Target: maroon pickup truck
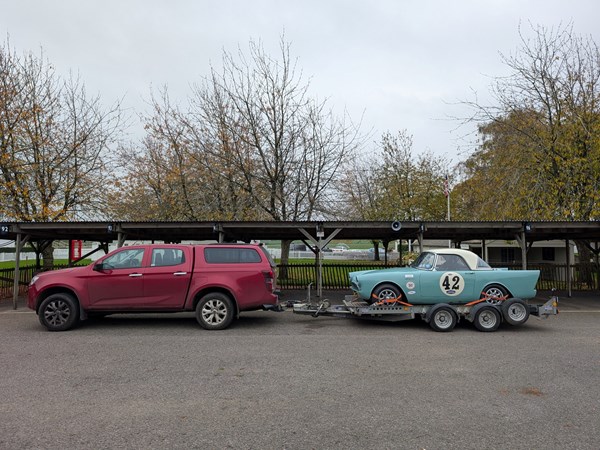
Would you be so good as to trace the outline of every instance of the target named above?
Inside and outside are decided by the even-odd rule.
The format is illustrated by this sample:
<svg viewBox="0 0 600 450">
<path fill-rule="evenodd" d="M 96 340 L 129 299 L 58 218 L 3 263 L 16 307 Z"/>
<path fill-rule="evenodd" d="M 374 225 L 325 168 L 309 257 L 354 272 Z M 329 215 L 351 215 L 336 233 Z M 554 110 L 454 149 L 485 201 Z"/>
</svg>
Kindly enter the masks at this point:
<svg viewBox="0 0 600 450">
<path fill-rule="evenodd" d="M 241 311 L 264 309 L 278 309 L 278 298 L 276 294 L 276 271 L 275 264 L 266 249 L 258 245 L 231 244 L 183 245 L 154 244 L 121 247 L 88 266 L 40 273 L 31 280 L 28 293 L 28 307 L 36 311 L 40 321 L 49 331 L 61 331 L 69 329 L 79 322 L 95 315 L 99 316 L 116 313 L 170 312 L 195 311 L 197 320 L 202 328 L 214 330 L 226 328 Z"/>
</svg>

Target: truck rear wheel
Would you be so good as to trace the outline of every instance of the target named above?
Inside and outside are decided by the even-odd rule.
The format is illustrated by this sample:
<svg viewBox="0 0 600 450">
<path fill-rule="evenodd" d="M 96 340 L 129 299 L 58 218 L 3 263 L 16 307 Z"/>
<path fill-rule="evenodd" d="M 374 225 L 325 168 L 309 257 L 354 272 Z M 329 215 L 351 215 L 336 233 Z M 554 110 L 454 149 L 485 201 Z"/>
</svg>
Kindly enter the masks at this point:
<svg viewBox="0 0 600 450">
<path fill-rule="evenodd" d="M 196 318 L 200 326 L 205 329 L 212 330 L 219 330 L 227 328 L 231 323 L 234 317 L 234 307 L 230 298 L 226 295 L 221 293 L 210 293 L 201 298 L 196 307 Z"/>
<path fill-rule="evenodd" d="M 448 332 L 453 330 L 457 322 L 457 317 L 455 312 L 449 307 L 440 307 L 432 313 L 429 324 L 431 328 L 435 331 L 442 332 Z"/>
<path fill-rule="evenodd" d="M 501 316 L 498 310 L 491 306 L 484 306 L 479 309 L 476 313 L 474 319 L 474 323 L 476 328 L 480 331 L 489 332 L 497 330 L 500 324 L 501 320 Z"/>
<path fill-rule="evenodd" d="M 516 326 L 524 324 L 528 320 L 530 311 L 529 310 L 529 306 L 522 300 L 517 298 L 513 298 L 503 302 L 502 307 L 502 311 L 505 321 L 511 325 Z"/>
<path fill-rule="evenodd" d="M 72 295 L 65 293 L 58 293 L 49 296 L 42 302 L 38 310 L 38 316 L 40 323 L 50 331 L 65 331 L 73 327 L 77 322 L 79 318 L 79 305 Z"/>
</svg>

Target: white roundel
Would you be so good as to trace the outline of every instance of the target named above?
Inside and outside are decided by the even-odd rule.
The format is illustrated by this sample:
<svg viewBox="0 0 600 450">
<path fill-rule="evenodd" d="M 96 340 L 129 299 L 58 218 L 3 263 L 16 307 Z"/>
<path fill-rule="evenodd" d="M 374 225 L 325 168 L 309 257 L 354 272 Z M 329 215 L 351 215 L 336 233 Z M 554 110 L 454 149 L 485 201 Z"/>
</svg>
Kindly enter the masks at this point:
<svg viewBox="0 0 600 450">
<path fill-rule="evenodd" d="M 465 280 L 460 274 L 452 272 L 444 272 L 440 278 L 439 285 L 441 290 L 445 295 L 450 296 L 457 296 L 462 293 L 465 287 Z"/>
</svg>

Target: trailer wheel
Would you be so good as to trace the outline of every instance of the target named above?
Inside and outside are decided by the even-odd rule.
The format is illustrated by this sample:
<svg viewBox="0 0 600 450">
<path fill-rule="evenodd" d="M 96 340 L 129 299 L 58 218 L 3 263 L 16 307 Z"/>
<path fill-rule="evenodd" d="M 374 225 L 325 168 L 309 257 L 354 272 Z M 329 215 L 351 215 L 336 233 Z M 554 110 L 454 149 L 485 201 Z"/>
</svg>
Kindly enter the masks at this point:
<svg viewBox="0 0 600 450">
<path fill-rule="evenodd" d="M 456 325 L 457 321 L 457 317 L 454 311 L 449 307 L 440 307 L 433 312 L 431 316 L 429 324 L 431 328 L 435 331 L 440 332 L 449 332 L 453 330 Z"/>
<path fill-rule="evenodd" d="M 497 309 L 492 306 L 484 306 L 479 309 L 476 313 L 474 318 L 474 322 L 475 326 L 479 331 L 486 332 L 491 332 L 497 330 L 499 326 L 501 321 L 501 317 L 500 313 Z"/>
<path fill-rule="evenodd" d="M 376 301 L 387 300 L 391 300 L 399 298 L 403 295 L 401 291 L 397 286 L 387 283 L 376 287 L 373 291 L 372 296 L 370 300 L 371 302 Z"/>
<path fill-rule="evenodd" d="M 502 304 L 502 310 L 503 316 L 505 321 L 511 325 L 516 326 L 524 324 L 528 320 L 530 312 L 527 304 L 522 300 L 517 298 L 513 298 L 506 301 Z"/>
</svg>

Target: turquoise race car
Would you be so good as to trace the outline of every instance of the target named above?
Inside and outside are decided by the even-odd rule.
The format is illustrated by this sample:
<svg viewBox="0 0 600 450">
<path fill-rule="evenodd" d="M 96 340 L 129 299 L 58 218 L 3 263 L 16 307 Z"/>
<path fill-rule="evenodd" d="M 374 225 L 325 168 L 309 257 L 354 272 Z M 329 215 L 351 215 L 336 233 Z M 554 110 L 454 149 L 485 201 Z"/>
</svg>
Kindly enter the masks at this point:
<svg viewBox="0 0 600 450">
<path fill-rule="evenodd" d="M 508 298 L 516 297 L 524 300 L 536 297 L 536 285 L 540 274 L 540 270 L 513 270 L 492 268 L 475 253 L 465 250 L 448 248 L 425 251 L 408 267 L 350 272 L 349 276 L 352 290 L 361 299 L 371 303 L 395 299 L 414 305 L 428 305 L 440 303 L 457 304 L 465 304 L 484 298 L 491 304 L 499 303 Z"/>
</svg>

